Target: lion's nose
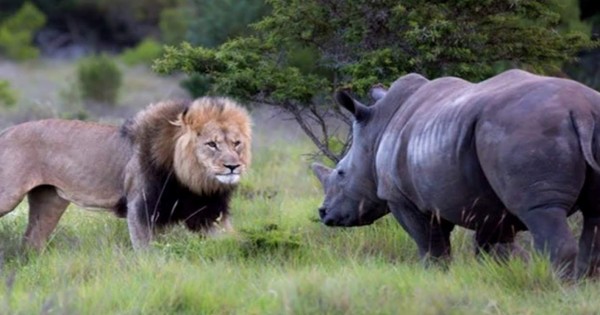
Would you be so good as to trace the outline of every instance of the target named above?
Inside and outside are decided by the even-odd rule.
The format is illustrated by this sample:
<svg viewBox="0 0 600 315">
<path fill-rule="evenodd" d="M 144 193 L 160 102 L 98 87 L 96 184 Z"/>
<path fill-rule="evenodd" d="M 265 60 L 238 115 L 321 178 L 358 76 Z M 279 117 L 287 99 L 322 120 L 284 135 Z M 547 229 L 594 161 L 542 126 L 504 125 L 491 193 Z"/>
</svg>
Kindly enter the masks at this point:
<svg viewBox="0 0 600 315">
<path fill-rule="evenodd" d="M 227 168 L 232 172 L 241 165 L 239 164 L 225 164 L 223 165 Z"/>
</svg>

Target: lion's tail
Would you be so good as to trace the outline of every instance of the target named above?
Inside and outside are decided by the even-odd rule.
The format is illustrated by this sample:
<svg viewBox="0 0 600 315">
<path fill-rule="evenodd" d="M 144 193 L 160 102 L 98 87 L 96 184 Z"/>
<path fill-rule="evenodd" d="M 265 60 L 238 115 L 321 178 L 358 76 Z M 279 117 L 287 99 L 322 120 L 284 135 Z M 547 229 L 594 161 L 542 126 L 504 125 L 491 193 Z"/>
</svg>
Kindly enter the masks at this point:
<svg viewBox="0 0 600 315">
<path fill-rule="evenodd" d="M 583 117 L 575 117 L 573 113 L 571 113 L 571 119 L 578 137 L 582 153 L 588 165 L 592 168 L 597 172 L 600 173 L 600 165 L 595 157 L 594 137 L 596 133 L 596 123 L 594 117 L 591 115 L 586 115 Z"/>
</svg>

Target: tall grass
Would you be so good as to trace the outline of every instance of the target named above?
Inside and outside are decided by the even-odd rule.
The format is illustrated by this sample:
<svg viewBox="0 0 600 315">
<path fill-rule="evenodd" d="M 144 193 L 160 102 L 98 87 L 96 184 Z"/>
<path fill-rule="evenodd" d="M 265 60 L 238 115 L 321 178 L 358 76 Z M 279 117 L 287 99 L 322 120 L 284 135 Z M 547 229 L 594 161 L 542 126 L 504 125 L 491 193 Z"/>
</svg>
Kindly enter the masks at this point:
<svg viewBox="0 0 600 315">
<path fill-rule="evenodd" d="M 160 236 L 148 252 L 135 254 L 130 246 L 125 222 L 108 214 L 85 211 L 71 207 L 65 215 L 44 254 L 23 253 L 18 246 L 27 221 L 26 204 L 0 220 L 0 233 L 3 258 L 0 265 L 0 314 L 596 314 L 600 312 L 600 286 L 595 280 L 572 284 L 559 282 L 552 274 L 547 260 L 537 256 L 528 262 L 512 260 L 505 264 L 474 257 L 470 232 L 458 228 L 452 237 L 454 258 L 448 269 L 421 266 L 414 244 L 391 217 L 386 217 L 367 227 L 343 229 L 326 227 L 316 221 L 316 210 L 321 200 L 321 189 L 311 174 L 304 154 L 313 148 L 305 141 L 275 140 L 259 133 L 254 149 L 254 163 L 232 202 L 233 222 L 237 232 L 212 238 L 201 238 L 181 228 L 175 228 Z"/>
</svg>

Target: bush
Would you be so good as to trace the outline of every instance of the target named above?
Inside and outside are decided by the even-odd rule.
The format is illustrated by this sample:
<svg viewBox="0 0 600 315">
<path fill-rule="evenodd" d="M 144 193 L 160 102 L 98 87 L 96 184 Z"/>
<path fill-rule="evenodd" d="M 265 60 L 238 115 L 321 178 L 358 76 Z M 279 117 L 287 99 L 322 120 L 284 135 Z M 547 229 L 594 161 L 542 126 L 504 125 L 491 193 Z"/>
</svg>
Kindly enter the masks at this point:
<svg viewBox="0 0 600 315">
<path fill-rule="evenodd" d="M 45 15 L 29 2 L 26 2 L 14 15 L 8 18 L 0 24 L 0 53 L 12 59 L 23 60 L 36 58 L 39 54 L 39 50 L 32 45 L 33 36 L 35 32 L 45 24 L 46 20 Z"/>
<path fill-rule="evenodd" d="M 210 80 L 206 75 L 196 74 L 191 74 L 188 78 L 184 79 L 179 85 L 183 88 L 189 93 L 191 97 L 196 98 L 206 95 L 210 89 Z"/>
<path fill-rule="evenodd" d="M 267 224 L 260 228 L 248 229 L 239 230 L 243 238 L 241 245 L 243 255 L 247 257 L 253 257 L 267 254 L 269 255 L 278 254 L 282 254 L 289 257 L 292 252 L 297 251 L 301 249 L 301 243 L 298 235 L 294 234 L 290 231 L 283 230 L 276 224 Z"/>
<path fill-rule="evenodd" d="M 115 62 L 109 57 L 105 55 L 100 55 L 83 59 L 79 64 L 77 70 L 77 78 L 82 98 L 85 100 L 91 100 L 113 104 L 116 102 L 118 91 L 122 82 L 122 73 Z"/>
<path fill-rule="evenodd" d="M 10 85 L 8 81 L 2 80 L 0 80 L 0 105 L 9 106 L 14 105 L 16 102 L 16 96 L 14 92 L 10 89 Z"/>
<path fill-rule="evenodd" d="M 150 38 L 148 38 L 139 43 L 138 45 L 131 49 L 127 49 L 122 53 L 121 58 L 124 63 L 131 66 L 140 64 L 151 65 L 153 60 L 161 56 L 162 52 L 162 45 L 156 41 Z"/>
</svg>

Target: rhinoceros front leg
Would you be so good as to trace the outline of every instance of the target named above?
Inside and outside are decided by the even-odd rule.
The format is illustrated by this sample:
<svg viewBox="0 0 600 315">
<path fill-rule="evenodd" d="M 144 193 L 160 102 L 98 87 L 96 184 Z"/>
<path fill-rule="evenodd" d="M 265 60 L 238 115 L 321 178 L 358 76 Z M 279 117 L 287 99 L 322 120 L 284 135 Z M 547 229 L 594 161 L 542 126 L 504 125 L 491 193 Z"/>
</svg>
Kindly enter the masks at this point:
<svg viewBox="0 0 600 315">
<path fill-rule="evenodd" d="M 418 247 L 420 257 L 425 264 L 436 263 L 440 263 L 444 264 L 449 262 L 451 254 L 450 234 L 455 225 L 438 216 L 425 214 L 409 203 L 407 202 L 394 202 L 389 204 L 390 210 L 400 224 L 415 241 Z"/>
</svg>

